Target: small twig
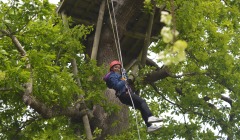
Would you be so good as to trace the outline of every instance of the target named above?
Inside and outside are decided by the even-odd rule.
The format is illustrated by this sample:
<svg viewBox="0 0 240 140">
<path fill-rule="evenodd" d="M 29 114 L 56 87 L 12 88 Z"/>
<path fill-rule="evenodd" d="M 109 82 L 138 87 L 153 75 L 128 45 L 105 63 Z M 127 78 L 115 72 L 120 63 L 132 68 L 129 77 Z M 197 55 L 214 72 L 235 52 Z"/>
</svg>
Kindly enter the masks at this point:
<svg viewBox="0 0 240 140">
<path fill-rule="evenodd" d="M 2 92 L 7 91 L 11 91 L 13 89 L 11 88 L 0 88 L 0 91 L 4 91 Z"/>
<path fill-rule="evenodd" d="M 23 125 L 16 130 L 15 135 L 18 135 L 19 132 L 27 126 L 31 124 L 37 120 L 40 120 L 41 118 L 37 116 L 38 117 L 35 117 L 25 121 L 26 122 L 22 122 Z"/>
<path fill-rule="evenodd" d="M 163 95 L 159 92 L 155 84 L 153 83 L 150 84 L 153 88 L 162 98 L 170 103 L 170 104 L 177 105 L 177 104 L 169 100 Z"/>
<path fill-rule="evenodd" d="M 188 72 L 190 73 L 186 73 L 179 75 L 174 75 L 170 73 L 169 72 L 169 77 L 176 78 L 181 78 L 185 76 L 191 76 L 200 75 L 204 75 L 208 73 L 202 73 L 192 72 Z"/>
</svg>

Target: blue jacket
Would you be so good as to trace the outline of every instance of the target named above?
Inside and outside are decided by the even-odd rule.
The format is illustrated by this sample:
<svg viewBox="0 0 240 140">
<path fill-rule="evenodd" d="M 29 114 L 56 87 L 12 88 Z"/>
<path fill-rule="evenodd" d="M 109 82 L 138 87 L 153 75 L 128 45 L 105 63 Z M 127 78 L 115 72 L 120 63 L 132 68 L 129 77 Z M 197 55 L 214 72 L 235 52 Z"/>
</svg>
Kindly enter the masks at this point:
<svg viewBox="0 0 240 140">
<path fill-rule="evenodd" d="M 104 79 L 109 89 L 110 88 L 111 88 L 115 90 L 121 94 L 125 92 L 127 91 L 125 90 L 127 90 L 125 85 L 126 83 L 126 81 L 120 79 L 123 77 L 119 74 L 112 71 L 109 72 L 109 73 L 105 75 Z"/>
</svg>

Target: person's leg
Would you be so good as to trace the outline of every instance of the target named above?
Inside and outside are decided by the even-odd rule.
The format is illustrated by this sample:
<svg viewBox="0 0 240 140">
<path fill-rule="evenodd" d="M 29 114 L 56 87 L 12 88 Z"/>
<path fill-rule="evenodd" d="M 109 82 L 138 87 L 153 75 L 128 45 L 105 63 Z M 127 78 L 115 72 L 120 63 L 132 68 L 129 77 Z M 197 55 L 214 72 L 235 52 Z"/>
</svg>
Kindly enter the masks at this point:
<svg viewBox="0 0 240 140">
<path fill-rule="evenodd" d="M 149 124 L 148 121 L 148 117 L 152 116 L 152 113 L 147 104 L 146 101 L 137 95 L 135 94 L 131 94 L 132 98 L 134 102 L 135 108 L 139 110 L 140 110 L 143 120 L 144 120 L 147 127 L 151 126 L 150 122 Z"/>
<path fill-rule="evenodd" d="M 134 104 L 134 107 L 139 110 L 140 110 L 143 120 L 144 120 L 147 127 L 151 126 L 150 122 L 149 124 L 148 121 L 148 117 L 152 116 L 152 114 L 145 100 L 140 97 L 139 96 L 135 94 L 131 94 L 132 99 Z M 125 95 L 121 95 L 119 98 L 122 103 L 130 106 L 133 106 L 132 103 L 130 96 L 131 95 L 126 94 Z"/>
</svg>

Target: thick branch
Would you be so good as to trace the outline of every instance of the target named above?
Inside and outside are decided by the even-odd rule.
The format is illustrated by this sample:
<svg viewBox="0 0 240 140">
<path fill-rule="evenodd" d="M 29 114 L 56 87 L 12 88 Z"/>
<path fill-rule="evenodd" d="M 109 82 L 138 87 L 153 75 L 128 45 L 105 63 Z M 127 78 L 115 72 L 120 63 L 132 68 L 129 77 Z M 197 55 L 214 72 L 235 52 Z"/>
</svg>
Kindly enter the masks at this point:
<svg viewBox="0 0 240 140">
<path fill-rule="evenodd" d="M 73 118 L 80 118 L 88 112 L 86 110 L 82 111 L 80 111 L 76 108 L 75 107 L 71 107 L 63 108 L 59 106 L 54 106 L 51 108 L 50 108 L 43 103 L 39 101 L 34 97 L 30 95 L 25 92 L 23 95 L 23 100 L 26 105 L 28 105 L 41 115 L 42 117 L 47 119 L 58 116 L 63 116 L 61 115 L 67 116 Z"/>
<path fill-rule="evenodd" d="M 75 117 L 79 118 L 87 113 L 86 112 L 85 110 L 84 110 L 80 112 L 77 107 L 71 107 L 65 108 L 58 106 L 54 106 L 51 108 L 50 108 L 43 103 L 39 101 L 34 97 L 32 95 L 33 88 L 32 83 L 32 81 L 31 78 L 29 82 L 25 84 L 25 90 L 22 97 L 23 97 L 23 102 L 27 105 L 28 105 L 32 108 L 37 112 L 42 115 L 43 118 L 50 118 L 63 115 L 75 118 Z"/>
<path fill-rule="evenodd" d="M 158 71 L 160 68 L 157 63 L 155 63 L 151 58 L 150 60 L 147 56 L 146 63 L 146 65 L 151 66 L 157 67 L 156 68 Z"/>
<path fill-rule="evenodd" d="M 161 79 L 163 79 L 169 76 L 170 75 L 168 71 L 167 67 L 164 67 L 158 70 L 154 71 L 151 73 L 145 76 L 147 77 L 144 78 L 144 82 L 147 83 L 153 83 Z"/>
<path fill-rule="evenodd" d="M 179 75 L 175 75 L 171 74 L 166 66 L 164 66 L 161 68 L 152 60 L 148 58 L 147 59 L 146 64 L 150 66 L 152 66 L 156 67 L 156 71 L 151 72 L 153 73 L 148 74 L 144 80 L 145 83 L 152 83 L 158 81 L 158 80 L 163 79 L 167 77 L 178 78 L 180 78 L 184 76 L 187 76 L 202 75 L 207 73 L 198 73 L 194 72 L 186 73 Z"/>
</svg>

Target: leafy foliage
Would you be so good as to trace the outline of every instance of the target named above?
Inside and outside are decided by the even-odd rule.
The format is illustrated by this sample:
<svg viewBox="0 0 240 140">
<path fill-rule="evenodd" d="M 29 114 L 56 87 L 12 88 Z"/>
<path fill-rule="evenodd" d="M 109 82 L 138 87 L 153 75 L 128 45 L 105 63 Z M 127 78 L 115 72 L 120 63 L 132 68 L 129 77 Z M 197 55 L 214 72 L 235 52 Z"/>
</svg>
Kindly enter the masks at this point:
<svg viewBox="0 0 240 140">
<path fill-rule="evenodd" d="M 198 139 L 226 139 L 227 137 L 231 139 L 238 139 L 238 123 L 236 122 L 239 118 L 234 110 L 238 107 L 239 73 L 237 62 L 239 62 L 239 47 L 237 44 L 239 41 L 239 2 L 235 1 L 230 2 L 226 1 L 197 1 L 180 1 L 176 0 L 173 6 L 178 8 L 174 11 L 176 28 L 179 32 L 178 38 L 187 41 L 188 47 L 186 50 L 187 61 L 179 63 L 176 65 L 171 65 L 167 68 L 171 74 L 168 78 L 163 79 L 155 84 L 160 92 L 155 95 L 153 89 L 149 88 L 145 88 L 144 92 L 147 98 L 155 99 L 159 108 L 154 108 L 155 113 L 164 112 L 167 118 L 165 123 L 167 127 L 161 131 L 164 135 L 159 134 L 156 138 L 163 138 L 169 135 L 185 139 L 197 138 Z M 150 49 L 157 53 L 164 50 L 163 40 L 159 40 L 158 44 Z M 173 131 L 170 135 L 170 131 L 180 124 L 183 128 L 177 131 Z M 172 4 L 168 3 L 168 9 L 171 9 Z M 168 114 L 169 110 L 172 114 Z M 170 116 L 176 116 L 174 118 Z"/>
<path fill-rule="evenodd" d="M 92 30 L 92 27 L 88 27 L 83 25 L 76 26 L 70 29 L 63 28 L 62 20 L 54 13 L 55 6 L 46 1 L 30 0 L 24 0 L 22 1 L 10 1 L 6 3 L 1 2 L 0 13 L 1 24 L 0 25 L 1 36 L 0 45 L 1 51 L 0 56 L 1 68 L 0 75 L 0 82 L 1 92 L 0 96 L 1 112 L 1 139 L 72 139 L 77 138 L 73 132 L 74 128 L 66 117 L 58 117 L 47 120 L 42 118 L 33 110 L 27 107 L 21 99 L 24 91 L 24 84 L 29 81 L 31 76 L 33 84 L 33 96 L 39 101 L 45 104 L 48 108 L 55 107 L 65 108 L 73 106 L 78 100 L 77 96 L 84 96 L 87 104 L 91 108 L 92 102 L 101 104 L 104 99 L 101 94 L 105 86 L 100 76 L 104 74 L 102 67 L 97 67 L 96 62 L 90 61 L 84 61 L 89 59 L 83 52 L 85 46 L 81 43 Z M 8 31 L 17 38 L 25 50 L 27 55 L 22 57 L 12 42 L 11 38 L 3 31 Z M 74 57 L 78 65 L 79 75 L 73 76 L 71 61 Z M 81 89 L 75 80 L 76 78 L 80 78 L 81 84 Z M 91 75 L 95 75 L 94 80 L 95 84 L 88 84 L 94 81 L 89 79 Z M 31 64 L 31 69 L 26 68 L 27 64 Z"/>
</svg>

